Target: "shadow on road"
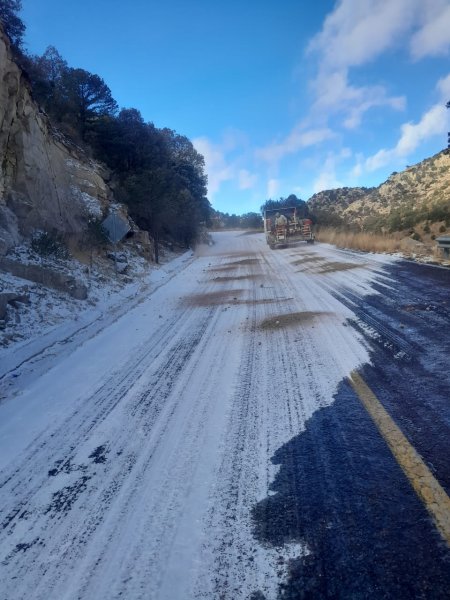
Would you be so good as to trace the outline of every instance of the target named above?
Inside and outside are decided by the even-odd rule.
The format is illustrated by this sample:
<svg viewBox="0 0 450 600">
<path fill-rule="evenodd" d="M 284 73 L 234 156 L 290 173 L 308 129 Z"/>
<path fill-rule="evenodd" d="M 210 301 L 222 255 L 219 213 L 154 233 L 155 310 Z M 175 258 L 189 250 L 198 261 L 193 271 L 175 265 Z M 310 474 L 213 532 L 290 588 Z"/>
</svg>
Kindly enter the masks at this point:
<svg viewBox="0 0 450 600">
<path fill-rule="evenodd" d="M 450 587 L 450 552 L 371 419 L 347 382 L 343 381 L 338 388 L 333 404 L 316 412 L 306 425 L 306 430 L 280 448 L 271 460 L 281 468 L 270 488 L 274 493 L 255 506 L 253 512 L 255 537 L 262 543 L 277 546 L 294 542 L 306 543 L 310 551 L 309 556 L 291 561 L 288 581 L 280 586 L 279 597 L 284 599 L 319 598 L 343 598 L 448 599 Z M 450 387 L 448 332 L 450 324 L 450 271 L 401 261 L 384 268 L 371 296 L 357 296 L 348 290 L 336 290 L 334 295 L 355 313 L 349 322 L 365 340 L 370 353 L 370 361 L 361 371 L 362 376 L 449 494 L 450 488 L 450 467 L 448 461 L 450 430 L 448 406 Z"/>
<path fill-rule="evenodd" d="M 281 467 L 271 487 L 273 494 L 256 505 L 253 511 L 255 537 L 262 543 L 277 546 L 294 542 L 306 543 L 310 551 L 308 556 L 291 561 L 288 581 L 280 585 L 279 597 L 284 599 L 319 598 L 364 598 L 429 599 L 447 598 L 450 587 L 450 552 L 438 534 L 426 510 L 417 497 L 384 441 L 347 382 L 342 382 L 333 404 L 316 412 L 307 424 L 306 430 L 279 449 L 271 461 Z"/>
</svg>

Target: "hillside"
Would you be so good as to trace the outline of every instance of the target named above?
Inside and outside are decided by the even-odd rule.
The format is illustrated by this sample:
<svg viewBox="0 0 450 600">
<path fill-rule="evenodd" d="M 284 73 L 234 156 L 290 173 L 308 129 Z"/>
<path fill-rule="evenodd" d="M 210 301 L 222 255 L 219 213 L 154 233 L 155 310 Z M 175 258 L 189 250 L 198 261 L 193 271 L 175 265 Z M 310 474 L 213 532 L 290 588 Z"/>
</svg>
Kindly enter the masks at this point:
<svg viewBox="0 0 450 600">
<path fill-rule="evenodd" d="M 34 101 L 28 80 L 14 60 L 9 41 L 0 28 L 0 79 L 3 83 L 0 89 L 0 155 L 2 159 L 0 174 L 0 255 L 4 254 L 23 239 L 30 238 L 35 231 L 53 231 L 65 236 L 79 237 L 87 230 L 89 218 L 98 218 L 107 211 L 112 199 L 112 194 L 105 179 L 108 175 L 106 170 L 90 159 L 78 148 L 54 130 L 49 120 Z"/>
<path fill-rule="evenodd" d="M 319 224 L 349 227 L 353 229 L 385 233 L 402 232 L 419 235 L 426 234 L 434 235 L 450 230 L 450 152 L 445 150 L 415 165 L 408 167 L 402 172 L 394 172 L 386 181 L 376 188 L 345 188 L 323 191 L 311 197 L 308 201 L 309 209 L 316 217 Z"/>
</svg>

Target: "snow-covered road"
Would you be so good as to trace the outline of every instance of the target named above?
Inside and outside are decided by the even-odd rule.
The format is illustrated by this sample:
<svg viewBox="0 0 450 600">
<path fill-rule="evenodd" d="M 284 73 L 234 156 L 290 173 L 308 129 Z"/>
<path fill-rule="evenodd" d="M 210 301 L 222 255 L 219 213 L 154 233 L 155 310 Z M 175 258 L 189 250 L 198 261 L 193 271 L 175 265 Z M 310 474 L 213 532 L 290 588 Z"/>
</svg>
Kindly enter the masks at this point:
<svg viewBox="0 0 450 600">
<path fill-rule="evenodd" d="M 350 522 L 337 523 L 320 503 L 334 494 L 334 510 L 339 512 L 340 484 L 329 482 L 347 477 L 333 472 L 330 461 L 337 459 L 374 482 L 368 491 L 348 483 L 345 492 L 358 506 L 375 504 L 377 494 L 395 496 L 388 512 L 381 503 L 372 519 L 393 518 L 398 501 L 412 503 L 424 526 L 400 547 L 406 561 L 417 558 L 411 547 L 428 535 L 438 550 L 426 553 L 435 564 L 433 598 L 444 598 L 449 552 L 360 403 L 352 397 L 352 409 L 341 406 L 352 394 L 345 383 L 352 371 L 373 364 L 377 344 L 401 360 L 408 354 L 408 343 L 396 338 L 382 318 L 364 319 L 360 311 L 368 297 L 375 302 L 393 285 L 387 270 L 397 264 L 393 258 L 339 251 L 326 245 L 307 245 L 271 252 L 262 235 L 216 234 L 214 247 L 204 247 L 192 261 L 140 303 L 68 354 L 55 355 L 52 368 L 34 380 L 19 394 L 0 404 L 0 599 L 124 599 L 186 600 L 195 598 L 254 599 L 340 597 L 381 598 L 394 588 L 371 569 L 348 596 L 323 578 L 335 578 L 321 553 L 330 553 L 330 537 L 350 561 L 369 561 L 373 550 L 360 542 L 367 524 L 348 499 L 340 505 Z M 318 421 L 332 409 L 334 424 L 313 437 L 312 449 L 303 445 Z M 299 490 L 282 487 L 300 479 L 309 468 L 313 471 Z M 421 574 L 421 583 L 406 590 L 425 594 L 431 583 Z M 314 534 L 301 520 L 308 511 Z M 322 444 L 333 455 L 324 462 Z M 412 527 L 403 511 L 400 523 Z M 397 521 L 379 527 L 399 527 Z M 401 571 L 409 582 L 408 566 Z M 367 464 L 357 464 L 363 454 Z"/>
</svg>

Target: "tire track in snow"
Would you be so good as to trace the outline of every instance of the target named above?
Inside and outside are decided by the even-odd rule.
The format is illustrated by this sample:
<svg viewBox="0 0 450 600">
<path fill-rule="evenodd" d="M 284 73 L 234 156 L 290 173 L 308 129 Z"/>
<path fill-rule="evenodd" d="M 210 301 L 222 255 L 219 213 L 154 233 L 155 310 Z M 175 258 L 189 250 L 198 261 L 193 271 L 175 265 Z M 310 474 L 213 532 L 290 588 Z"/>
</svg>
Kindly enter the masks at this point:
<svg viewBox="0 0 450 600">
<path fill-rule="evenodd" d="M 273 599 L 286 576 L 290 559 L 305 555 L 309 550 L 297 542 L 273 549 L 262 546 L 253 536 L 252 508 L 269 493 L 277 468 L 270 460 L 277 448 L 302 431 L 313 412 L 332 402 L 333 391 L 348 365 L 338 353 L 348 351 L 353 369 L 360 346 L 338 320 L 317 316 L 309 325 L 264 332 L 258 328 L 263 319 L 288 312 L 341 310 L 340 304 L 305 275 L 294 278 L 285 254 L 269 252 L 259 240 L 246 237 L 236 241 L 237 254 L 219 255 L 187 268 L 179 285 L 189 281 L 191 292 L 204 293 L 233 290 L 234 282 L 203 280 L 208 266 L 224 266 L 250 256 L 259 260 L 237 265 L 238 276 L 262 274 L 263 279 L 239 279 L 242 296 L 236 304 L 168 309 L 162 325 L 129 356 L 126 374 L 119 368 L 104 385 L 77 405 L 68 418 L 48 427 L 38 439 L 38 450 L 27 449 L 5 473 L 12 476 L 1 491 L 16 494 L 7 514 L 12 518 L 0 538 L 3 548 L 21 545 L 6 573 L 16 597 L 58 600 L 64 599 L 112 598 L 172 600 L 176 598 L 246 598 L 258 590 Z M 69 488 L 86 477 L 85 486 L 65 512 L 45 512 L 54 493 Z M 22 498 L 22 510 L 13 513 Z M 11 580 L 19 572 L 20 580 Z"/>
<path fill-rule="evenodd" d="M 89 597 L 91 586 L 105 580 L 100 568 L 105 566 L 106 557 L 114 559 L 114 547 L 131 515 L 142 490 L 149 487 L 149 473 L 152 469 L 159 446 L 163 446 L 171 420 L 180 422 L 180 401 L 186 381 L 183 361 L 188 360 L 193 372 L 201 354 L 208 355 L 203 347 L 203 354 L 178 334 L 180 344 L 174 346 L 172 321 L 169 349 L 165 347 L 153 362 L 162 362 L 161 370 L 152 376 L 139 369 L 124 378 L 122 389 L 114 396 L 117 401 L 108 411 L 104 411 L 110 391 L 117 385 L 117 377 L 113 378 L 105 396 L 99 391 L 93 403 L 90 399 L 86 417 L 83 421 L 76 412 L 61 431 L 41 448 L 41 455 L 60 461 L 61 452 L 60 443 L 66 435 L 74 440 L 83 425 L 84 448 L 69 446 L 69 452 L 57 466 L 51 461 L 52 471 L 57 470 L 51 481 L 76 473 L 86 457 L 92 456 L 100 486 L 98 492 L 93 488 L 82 494 L 71 510 L 54 518 L 45 553 L 30 554 L 32 548 L 28 543 L 26 559 L 14 571 L 21 570 L 23 597 L 27 597 L 32 590 L 35 597 L 50 598 L 61 598 L 70 580 L 80 581 L 80 593 Z M 120 583 L 136 597 L 147 596 L 146 591 L 155 572 L 162 571 L 163 564 L 155 558 L 163 554 L 161 545 L 170 530 L 170 518 L 164 518 L 164 508 L 169 507 L 169 515 L 183 508 L 183 490 L 177 490 L 178 480 L 173 478 L 175 469 L 165 470 L 166 483 L 157 478 L 151 479 L 150 493 L 156 494 L 153 501 L 154 516 L 141 524 L 146 532 L 153 534 L 156 545 L 154 566 L 150 570 L 146 564 L 150 554 L 148 534 L 138 543 L 130 539 L 129 546 L 142 555 L 143 564 L 140 570 L 144 578 L 136 587 L 132 584 L 130 574 L 136 574 L 136 564 L 127 564 L 128 574 Z M 211 317 L 220 315 L 221 308 L 184 311 L 184 316 L 193 315 L 184 326 L 186 336 L 195 333 L 195 323 L 200 323 L 197 347 L 202 347 L 202 340 L 213 338 L 216 319 Z M 199 436 L 205 429 L 203 421 L 198 419 L 200 414 L 211 414 L 210 400 L 225 382 L 217 382 L 217 373 L 213 378 L 207 394 L 202 394 L 203 412 L 199 410 L 197 403 L 186 404 L 191 414 L 190 422 L 195 434 L 188 436 L 192 448 L 197 449 Z M 139 427 L 140 434 L 145 433 L 142 440 L 132 439 L 136 432 L 133 428 L 125 427 L 123 453 L 118 441 L 106 443 L 102 429 L 109 429 L 104 423 L 120 410 Z M 150 419 L 153 396 L 167 396 L 167 402 L 172 402 L 172 409 L 160 412 L 155 422 Z M 188 457 L 183 463 L 189 467 L 183 481 L 190 482 L 191 454 L 183 447 L 184 437 L 180 435 L 179 450 L 173 457 L 175 465 L 183 454 Z M 114 477 L 109 473 L 113 445 L 118 475 Z M 95 462 L 101 446 L 106 452 L 106 462 Z M 128 381 L 132 384 L 133 375 L 145 380 L 126 390 Z M 87 551 L 89 558 L 79 577 L 82 558 Z M 216 362 L 223 365 L 226 350 L 221 350 Z M 150 453 L 148 437 L 152 438 L 156 452 Z M 91 404 L 98 411 L 99 419 L 93 420 Z M 26 525 L 27 536 L 33 528 L 28 521 Z M 158 390 L 154 388 L 159 379 L 163 382 Z M 161 535 L 157 535 L 157 523 L 161 524 Z M 69 587 L 68 597 L 72 597 L 74 590 Z M 167 380 L 173 382 L 172 390 L 168 388 Z M 114 521 L 113 514 L 119 520 L 116 528 Z M 37 458 L 34 452 L 31 461 L 36 463 Z M 118 566 L 120 562 L 112 560 L 111 564 Z M 37 496 L 42 487 L 37 483 Z M 196 351 L 198 359 L 191 361 Z M 153 388 L 153 394 L 149 394 L 148 387 Z M 108 502 L 119 506 L 108 507 Z M 104 595 L 111 596 L 109 588 Z M 48 470 L 48 461 L 43 470 Z M 175 500 L 170 501 L 170 492 Z M 211 371 L 210 358 L 207 363 Z M 125 402 L 127 410 L 122 409 Z"/>
<path fill-rule="evenodd" d="M 42 452 L 46 456 L 61 453 L 60 449 L 65 447 L 64 441 L 76 428 L 79 436 L 76 441 L 85 440 L 98 423 L 114 410 L 117 405 L 126 395 L 135 382 L 139 380 L 150 364 L 154 363 L 158 358 L 163 350 L 163 346 L 170 331 L 177 327 L 177 322 L 171 322 L 159 330 L 152 338 L 152 343 L 142 345 L 140 349 L 133 355 L 121 369 L 111 375 L 110 379 L 96 390 L 88 402 L 88 408 L 84 404 L 73 411 L 58 428 L 56 432 L 51 431 L 51 426 L 33 441 L 33 447 L 26 455 L 18 458 L 19 466 L 10 467 L 12 474 L 5 470 L 6 474 L 0 483 L 0 490 L 19 474 L 25 479 L 24 475 L 28 464 L 32 472 L 36 460 L 40 460 L 38 455 Z M 63 457 L 59 455 L 55 462 L 61 461 L 63 465 L 68 461 L 72 460 L 74 448 L 69 448 L 69 455 Z M 20 493 L 23 482 L 19 479 L 16 486 L 7 491 L 13 496 Z M 41 486 L 44 478 L 36 482 L 37 486 Z M 180 315 L 177 321 L 183 319 L 186 315 Z M 48 470 L 55 466 L 49 463 Z M 97 407 L 95 411 L 91 410 L 93 406 Z"/>
<path fill-rule="evenodd" d="M 80 446 L 89 442 L 89 436 L 96 427 L 110 416 L 115 408 L 129 396 L 131 424 L 139 420 L 142 431 L 150 431 L 162 408 L 191 354 L 200 341 L 209 322 L 207 317 L 195 326 L 186 318 L 187 311 L 178 318 L 189 322 L 185 327 L 190 337 L 181 337 L 170 350 L 160 348 L 156 354 L 154 348 L 143 349 L 128 361 L 124 376 L 120 373 L 104 386 L 83 407 L 87 410 L 77 409 L 65 423 L 23 461 L 3 483 L 2 496 L 15 503 L 13 507 L 4 506 L 4 534 L 16 544 L 5 557 L 3 566 L 7 566 L 12 558 L 16 559 L 18 550 L 27 555 L 22 569 L 16 562 L 13 566 L 15 575 L 27 579 L 31 562 L 40 573 L 40 587 L 44 586 L 43 599 L 58 579 L 52 571 L 50 583 L 45 578 L 45 559 L 40 560 L 43 545 L 49 546 L 46 551 L 58 555 L 61 539 L 70 540 L 70 550 L 57 559 L 70 561 L 77 557 L 73 547 L 82 549 L 101 521 L 107 507 L 107 499 L 112 499 L 126 479 L 120 475 L 122 462 L 126 464 L 125 472 L 129 474 L 138 458 L 138 452 L 127 452 L 120 461 L 127 439 L 122 440 L 122 446 L 115 441 L 116 462 L 120 462 L 117 475 L 110 483 L 99 500 L 99 511 L 91 510 L 89 524 L 80 536 L 78 514 L 72 525 L 68 522 L 67 513 L 81 493 L 84 504 L 89 504 L 85 497 L 87 491 L 95 496 L 95 488 L 90 489 L 94 483 L 96 472 L 92 473 L 86 464 L 77 465 L 75 457 Z M 161 364 L 147 385 L 151 386 L 136 397 L 130 394 L 135 382 L 145 374 L 146 369 L 160 358 Z M 66 475 L 64 487 L 56 486 L 51 499 L 43 501 L 41 491 L 46 485 L 50 469 L 56 471 L 52 477 L 52 483 L 57 482 L 61 475 Z M 164 344 L 168 334 L 177 323 L 172 323 L 162 329 L 159 341 Z M 62 460 L 61 455 L 70 438 L 78 440 L 76 445 L 70 445 Z M 31 533 L 39 542 L 34 551 L 28 540 Z M 82 472 L 81 477 L 67 482 L 67 474 Z M 23 542 L 20 533 L 25 523 L 27 532 Z M 56 540 L 56 547 L 52 547 L 47 535 Z M 125 438 L 129 437 L 134 427 L 128 426 Z M 20 480 L 17 484 L 13 477 L 20 474 Z M 30 590 L 37 592 L 36 585 L 31 585 Z M 67 466 L 75 462 L 73 469 Z M 14 482 L 9 490 L 8 482 Z M 16 498 L 21 498 L 17 507 Z M 42 465 L 37 470 L 36 463 Z"/>
<path fill-rule="evenodd" d="M 220 499 L 211 510 L 206 527 L 217 533 L 218 543 L 205 546 L 204 556 L 215 556 L 210 568 L 214 573 L 213 582 L 206 576 L 198 582 L 196 597 L 213 598 L 248 598 L 252 593 L 261 592 L 268 598 L 276 598 L 279 583 L 287 576 L 288 560 L 301 556 L 308 552 L 307 548 L 298 544 L 272 550 L 261 547 L 253 539 L 251 514 L 254 504 L 267 494 L 276 471 L 268 460 L 279 446 L 302 430 L 308 417 L 316 410 L 332 402 L 332 394 L 341 376 L 341 370 L 339 366 L 321 382 L 315 369 L 321 362 L 322 348 L 317 346 L 312 329 L 308 327 L 301 330 L 259 331 L 259 325 L 264 318 L 307 309 L 297 286 L 292 283 L 284 264 L 279 265 L 276 259 L 268 260 L 263 253 L 260 257 L 265 277 L 263 287 L 254 292 L 254 304 L 250 331 L 246 338 L 235 394 L 227 439 L 229 454 L 224 458 L 220 471 Z M 263 305 L 257 305 L 258 295 L 270 296 L 273 301 Z"/>
</svg>

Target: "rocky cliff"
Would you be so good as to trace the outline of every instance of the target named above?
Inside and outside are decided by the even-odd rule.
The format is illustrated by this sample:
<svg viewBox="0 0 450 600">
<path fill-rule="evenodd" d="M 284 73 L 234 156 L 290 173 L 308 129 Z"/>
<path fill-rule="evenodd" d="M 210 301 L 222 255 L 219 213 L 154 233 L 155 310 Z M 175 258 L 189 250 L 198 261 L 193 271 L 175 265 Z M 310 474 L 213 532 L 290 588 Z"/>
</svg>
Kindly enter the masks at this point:
<svg viewBox="0 0 450 600">
<path fill-rule="evenodd" d="M 440 231 L 450 228 L 450 152 L 445 150 L 415 165 L 408 167 L 402 172 L 394 172 L 386 181 L 376 188 L 344 188 L 324 191 L 311 197 L 308 203 L 310 210 L 334 225 L 332 220 L 366 229 L 397 231 L 406 230 L 418 224 L 428 225 L 437 224 Z"/>
<path fill-rule="evenodd" d="M 25 75 L 14 61 L 8 40 L 0 29 L 0 252 L 0 256 L 24 237 L 29 237 L 35 230 L 54 231 L 69 236 L 77 236 L 84 230 L 90 216 L 101 217 L 105 212 L 111 196 L 110 190 L 105 180 L 109 175 L 102 167 L 86 157 L 83 152 L 54 130 L 46 116 L 33 101 L 29 84 Z"/>
</svg>

